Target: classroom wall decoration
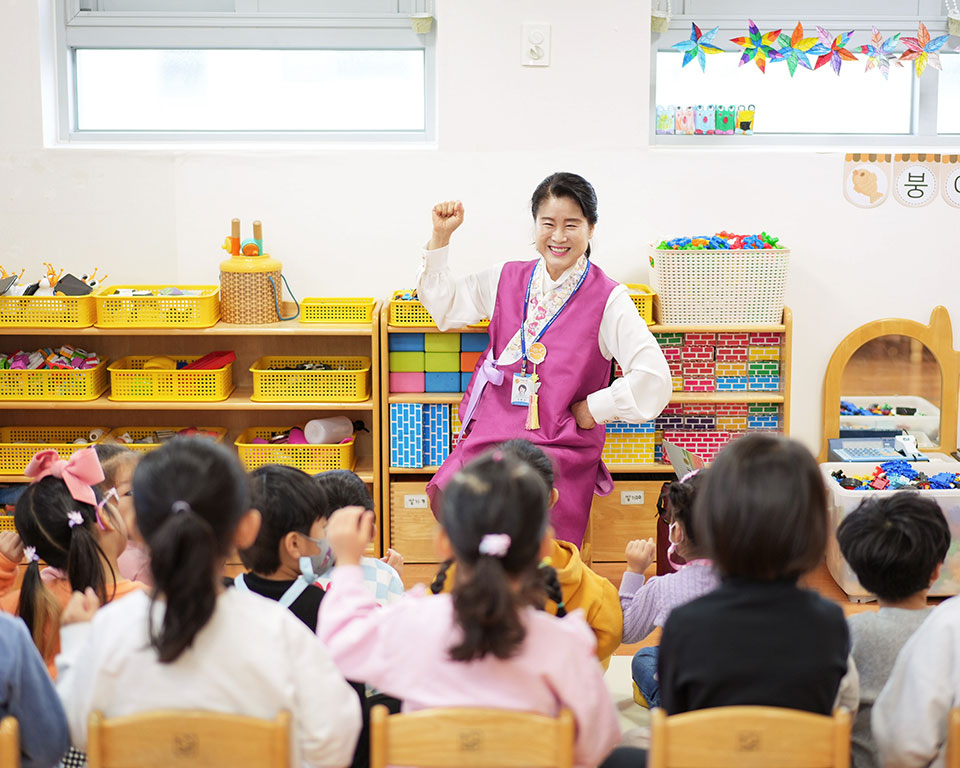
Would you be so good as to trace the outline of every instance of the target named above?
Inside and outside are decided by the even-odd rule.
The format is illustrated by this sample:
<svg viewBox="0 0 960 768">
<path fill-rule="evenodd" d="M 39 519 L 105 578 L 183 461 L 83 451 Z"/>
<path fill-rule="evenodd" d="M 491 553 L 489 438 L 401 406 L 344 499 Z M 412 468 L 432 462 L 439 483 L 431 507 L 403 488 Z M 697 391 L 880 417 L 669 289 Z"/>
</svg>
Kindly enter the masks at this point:
<svg viewBox="0 0 960 768">
<path fill-rule="evenodd" d="M 784 59 L 782 54 L 771 46 L 777 41 L 780 34 L 780 29 L 762 34 L 752 20 L 748 20 L 748 36 L 730 39 L 733 43 L 744 48 L 743 56 L 740 61 L 740 66 L 750 61 L 754 61 L 759 69 L 764 73 L 767 60 L 776 61 Z"/>
<path fill-rule="evenodd" d="M 942 69 L 939 59 L 939 51 L 947 42 L 949 35 L 943 35 L 931 40 L 929 33 L 925 25 L 920 21 L 917 38 L 910 37 L 902 38 L 902 42 L 909 49 L 900 55 L 900 60 L 913 61 L 917 78 L 921 77 L 927 65 L 938 70 Z"/>
<path fill-rule="evenodd" d="M 780 34 L 777 41 L 780 46 L 779 53 L 787 65 L 792 78 L 795 73 L 798 65 L 812 71 L 813 68 L 807 57 L 819 40 L 814 37 L 803 38 L 803 24 L 798 22 L 790 38 L 785 34 Z"/>
<path fill-rule="evenodd" d="M 720 27 L 715 27 L 704 35 L 698 26 L 693 22 L 690 39 L 674 44 L 671 48 L 684 52 L 683 64 L 684 68 L 692 59 L 697 59 L 702 71 L 705 71 L 706 61 L 706 54 L 713 54 L 720 53 L 722 49 L 712 44 L 715 37 Z"/>
<path fill-rule="evenodd" d="M 940 154 L 895 154 L 893 171 L 895 196 L 900 203 L 909 207 L 922 207 L 928 205 L 937 197 L 938 191 L 937 171 L 940 165 Z"/>
<path fill-rule="evenodd" d="M 877 28 L 873 26 L 872 30 L 873 34 L 871 44 L 861 46 L 861 53 L 867 57 L 867 63 L 864 71 L 868 72 L 875 67 L 881 73 L 884 79 L 888 79 L 891 62 L 902 68 L 902 62 L 898 60 L 895 51 L 899 41 L 900 33 L 895 34 L 885 40 Z"/>
<path fill-rule="evenodd" d="M 960 208 L 960 155 L 954 154 L 952 155 L 942 155 L 941 162 L 941 173 L 944 179 L 943 190 L 943 197 L 946 202 L 954 207 Z"/>
<path fill-rule="evenodd" d="M 852 30 L 834 37 L 830 32 L 822 27 L 817 26 L 820 42 L 811 52 L 821 53 L 813 69 L 817 69 L 829 62 L 835 74 L 840 75 L 843 60 L 856 61 L 858 57 L 846 48 L 853 34 Z"/>
<path fill-rule="evenodd" d="M 934 201 L 942 189 L 944 202 L 953 207 L 960 208 L 960 154 L 920 153 L 904 154 L 846 153 L 843 170 L 843 194 L 847 201 L 860 208 L 874 208 L 883 204 L 892 194 L 902 205 L 913 208 L 925 207 Z"/>
<path fill-rule="evenodd" d="M 884 203 L 889 195 L 890 187 L 892 154 L 847 153 L 845 158 L 844 169 L 843 194 L 850 203 L 861 208 L 874 208 Z"/>
</svg>

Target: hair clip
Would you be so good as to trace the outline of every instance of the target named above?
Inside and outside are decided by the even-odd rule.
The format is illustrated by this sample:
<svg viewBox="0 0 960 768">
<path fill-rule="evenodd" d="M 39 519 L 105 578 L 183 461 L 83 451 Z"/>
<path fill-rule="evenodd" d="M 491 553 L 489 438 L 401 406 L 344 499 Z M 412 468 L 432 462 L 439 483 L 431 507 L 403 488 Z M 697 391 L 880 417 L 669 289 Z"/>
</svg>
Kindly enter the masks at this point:
<svg viewBox="0 0 960 768">
<path fill-rule="evenodd" d="M 503 453 L 499 449 L 492 451 L 491 457 L 494 462 L 498 462 L 502 461 L 503 457 Z"/>
<path fill-rule="evenodd" d="M 26 546 L 24 549 L 24 555 L 28 561 L 33 562 L 39 562 L 39 556 L 38 556 L 35 548 L 31 546 Z"/>
<path fill-rule="evenodd" d="M 95 510 L 96 520 L 97 524 L 101 531 L 107 531 L 106 527 L 102 521 L 101 515 L 101 511 L 108 501 L 109 499 L 114 498 L 119 502 L 119 495 L 115 487 L 109 490 L 101 499 L 96 506 Z"/>
<path fill-rule="evenodd" d="M 483 536 L 479 545 L 478 550 L 481 555 L 487 555 L 499 558 L 503 558 L 507 553 L 511 544 L 511 537 L 505 533 L 499 533 L 497 534 L 487 534 Z"/>
<path fill-rule="evenodd" d="M 82 526 L 84 522 L 83 516 L 81 511 L 76 510 L 68 512 L 67 519 L 68 517 L 68 524 L 71 529 L 78 525 Z"/>
<path fill-rule="evenodd" d="M 700 472 L 700 468 L 692 470 L 688 472 L 680 479 L 680 483 L 682 484 L 691 479 L 695 476 Z"/>
<path fill-rule="evenodd" d="M 187 501 L 181 500 L 177 500 L 171 504 L 171 511 L 175 514 L 180 514 L 189 512 L 193 511 L 190 505 Z"/>
</svg>

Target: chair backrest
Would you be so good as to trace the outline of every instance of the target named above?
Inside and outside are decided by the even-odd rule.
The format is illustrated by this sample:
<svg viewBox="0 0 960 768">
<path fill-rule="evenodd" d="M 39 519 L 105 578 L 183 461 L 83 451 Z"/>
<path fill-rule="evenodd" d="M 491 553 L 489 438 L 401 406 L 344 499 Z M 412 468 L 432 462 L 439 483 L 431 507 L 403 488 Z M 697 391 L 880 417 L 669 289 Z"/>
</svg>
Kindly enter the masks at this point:
<svg viewBox="0 0 960 768">
<path fill-rule="evenodd" d="M 669 716 L 661 708 L 651 712 L 651 731 L 650 768 L 668 768 L 681 765 L 685 768 L 832 768 L 849 768 L 851 720 L 850 712 L 839 708 L 832 717 L 782 708 L 754 706 L 732 706 L 706 709 Z"/>
<path fill-rule="evenodd" d="M 429 709 L 407 714 L 389 715 L 386 707 L 379 705 L 371 710 L 371 768 L 384 768 L 388 765 L 416 766 L 422 768 L 447 768 L 454 766 L 465 768 L 571 768 L 573 763 L 574 721 L 572 713 L 564 708 L 556 718 L 540 714 L 497 709 L 473 708 L 445 708 Z"/>
<path fill-rule="evenodd" d="M 21 765 L 20 758 L 19 727 L 17 719 L 11 715 L 0 720 L 0 767 L 5 768 L 17 768 Z"/>
<path fill-rule="evenodd" d="M 945 768 L 960 768 L 960 708 L 954 708 L 950 710 L 948 721 L 948 727 L 946 751 Z"/>
<path fill-rule="evenodd" d="M 99 712 L 91 712 L 88 723 L 87 764 L 91 768 L 166 768 L 174 764 L 180 768 L 233 768 L 240 765 L 251 768 L 290 768 L 290 714 L 284 710 L 273 720 L 263 720 L 246 716 L 194 710 L 158 710 L 107 719 Z"/>
</svg>

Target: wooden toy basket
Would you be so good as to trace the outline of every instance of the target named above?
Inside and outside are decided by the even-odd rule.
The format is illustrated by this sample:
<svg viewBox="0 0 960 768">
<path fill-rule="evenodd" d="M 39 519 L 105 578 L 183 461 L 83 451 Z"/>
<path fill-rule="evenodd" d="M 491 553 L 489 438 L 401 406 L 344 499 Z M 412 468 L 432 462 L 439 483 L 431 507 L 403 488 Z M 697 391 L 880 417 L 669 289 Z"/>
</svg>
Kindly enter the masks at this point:
<svg viewBox="0 0 960 768">
<path fill-rule="evenodd" d="M 219 287 L 208 285 L 185 285 L 176 287 L 182 289 L 203 291 L 201 296 L 156 295 L 152 296 L 127 296 L 114 294 L 117 289 L 136 289 L 156 291 L 170 286 L 162 285 L 120 285 L 108 287 L 96 296 L 97 326 L 109 328 L 125 327 L 136 328 L 199 328 L 210 327 L 216 324 L 220 317 Z"/>
<path fill-rule="evenodd" d="M 269 440 L 272 435 L 286 431 L 286 427 L 252 427 L 241 433 L 235 443 L 241 463 L 246 471 L 251 471 L 263 465 L 272 463 L 295 467 L 309 474 L 335 469 L 346 469 L 353 470 L 356 464 L 354 438 L 342 444 L 255 444 L 251 441 L 257 438 Z"/>
</svg>

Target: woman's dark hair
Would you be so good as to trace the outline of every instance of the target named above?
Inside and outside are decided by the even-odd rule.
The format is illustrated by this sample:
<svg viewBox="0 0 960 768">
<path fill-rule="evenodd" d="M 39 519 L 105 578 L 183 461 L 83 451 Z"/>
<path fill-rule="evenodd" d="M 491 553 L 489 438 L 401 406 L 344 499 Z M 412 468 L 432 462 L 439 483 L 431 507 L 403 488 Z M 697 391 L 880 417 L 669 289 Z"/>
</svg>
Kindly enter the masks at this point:
<svg viewBox="0 0 960 768">
<path fill-rule="evenodd" d="M 441 502 L 441 523 L 451 543 L 458 565 L 458 573 L 452 596 L 456 621 L 462 631 L 462 640 L 450 649 L 451 658 L 457 661 L 468 661 L 492 655 L 504 660 L 515 654 L 526 636 L 520 613 L 523 606 L 541 606 L 543 601 L 543 583 L 537 567 L 538 555 L 547 524 L 548 489 L 538 474 L 525 462 L 497 451 L 471 461 L 454 475 L 446 487 Z M 510 539 L 503 556 L 480 553 L 481 541 L 489 534 L 506 534 Z"/>
<path fill-rule="evenodd" d="M 598 206 L 596 193 L 592 185 L 585 179 L 579 175 L 567 172 L 557 172 L 544 179 L 536 188 L 531 198 L 531 209 L 534 220 L 536 220 L 540 206 L 547 198 L 569 198 L 578 204 L 586 220 L 590 226 L 594 226 L 598 220 Z M 585 254 L 589 258 L 592 249 L 588 245 Z"/>
<path fill-rule="evenodd" d="M 366 484 L 353 472 L 349 470 L 329 470 L 313 476 L 314 481 L 324 494 L 327 500 L 321 511 L 321 517 L 326 518 L 336 510 L 347 506 L 359 506 L 370 511 L 374 507 L 372 498 Z"/>
<path fill-rule="evenodd" d="M 322 517 L 327 504 L 326 495 L 308 474 L 296 468 L 271 464 L 259 468 L 248 474 L 249 505 L 261 512 L 261 525 L 256 539 L 252 546 L 238 553 L 245 567 L 259 574 L 271 574 L 281 566 L 279 551 L 282 540 L 290 531 L 308 535 L 313 524 Z"/>
<path fill-rule="evenodd" d="M 852 512 L 845 517 L 837 529 L 837 537 L 841 552 L 863 587 L 886 601 L 901 600 L 928 588 L 934 571 L 945 559 L 952 538 L 949 527 L 937 501 L 923 498 L 919 493 L 905 491 L 887 492 L 865 500 Z"/>
<path fill-rule="evenodd" d="M 703 469 L 682 480 L 677 480 L 670 483 L 667 489 L 668 510 L 671 522 L 677 522 L 683 525 L 686 538 L 690 545 L 697 545 L 697 539 L 693 524 L 693 507 L 702 485 L 707 470 Z"/>
<path fill-rule="evenodd" d="M 759 581 L 793 580 L 817 566 L 824 554 L 827 537 L 826 491 L 817 464 L 807 449 L 800 442 L 770 434 L 751 434 L 734 440 L 723 449 L 711 467 L 694 504 L 693 525 L 697 539 L 723 575 Z"/>
<path fill-rule="evenodd" d="M 24 544 L 34 548 L 38 557 L 51 566 L 66 571 L 72 590 L 81 592 L 92 586 L 103 605 L 115 595 L 116 577 L 98 540 L 96 510 L 94 506 L 74 500 L 62 479 L 48 476 L 26 488 L 16 503 L 14 518 L 15 526 Z M 37 561 L 29 563 L 24 575 L 17 612 L 26 624 L 38 648 L 46 658 L 51 654 L 58 638 L 59 603 L 43 584 Z M 69 514 L 78 511 L 82 518 L 82 523 L 71 526 Z M 109 584 L 104 571 L 105 566 L 109 569 L 111 578 Z M 108 509 L 103 508 L 100 514 L 112 516 Z"/>
<path fill-rule="evenodd" d="M 151 622 L 149 629 L 151 644 L 157 651 L 160 662 L 175 662 L 213 615 L 216 603 L 220 561 L 230 553 L 237 524 L 250 508 L 245 476 L 237 458 L 225 448 L 207 439 L 194 437 L 178 437 L 150 453 L 139 463 L 134 478 L 137 526 L 149 547 L 156 590 L 153 597 L 164 596 L 166 605 L 162 626 L 157 630 Z"/>
</svg>

